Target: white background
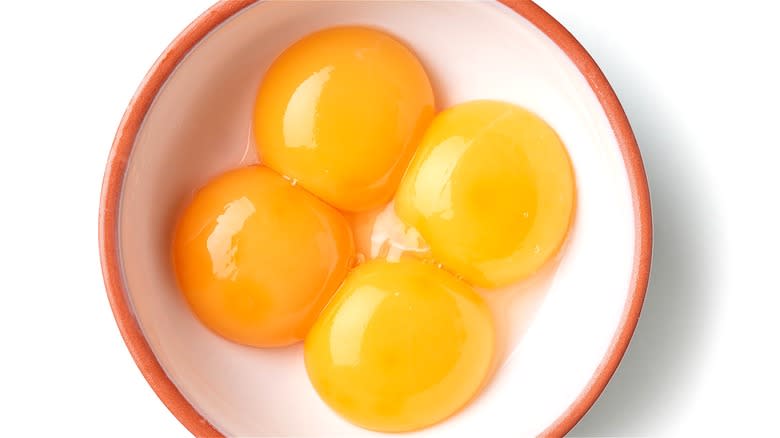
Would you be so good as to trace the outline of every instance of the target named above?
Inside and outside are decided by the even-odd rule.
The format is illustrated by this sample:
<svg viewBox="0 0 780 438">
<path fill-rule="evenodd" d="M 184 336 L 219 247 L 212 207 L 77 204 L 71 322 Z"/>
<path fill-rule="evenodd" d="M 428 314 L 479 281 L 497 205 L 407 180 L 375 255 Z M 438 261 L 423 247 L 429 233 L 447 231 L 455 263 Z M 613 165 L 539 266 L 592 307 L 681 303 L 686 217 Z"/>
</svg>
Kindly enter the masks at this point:
<svg viewBox="0 0 780 438">
<path fill-rule="evenodd" d="M 650 287 L 638 329 L 622 365 L 598 402 L 572 432 L 572 436 L 770 435 L 775 429 L 780 387 L 780 288 L 777 277 L 780 266 L 780 134 L 780 14 L 773 2 L 547 0 L 539 2 L 580 40 L 604 70 L 626 109 L 643 153 L 651 189 L 655 224 L 655 253 Z M 178 32 L 211 4 L 211 0 L 22 2 L 10 0 L 0 8 L 0 309 L 0 415 L 4 436 L 190 436 L 148 387 L 121 340 L 106 299 L 99 268 L 97 230 L 99 192 L 104 166 L 116 127 L 133 92 L 152 63 Z"/>
</svg>

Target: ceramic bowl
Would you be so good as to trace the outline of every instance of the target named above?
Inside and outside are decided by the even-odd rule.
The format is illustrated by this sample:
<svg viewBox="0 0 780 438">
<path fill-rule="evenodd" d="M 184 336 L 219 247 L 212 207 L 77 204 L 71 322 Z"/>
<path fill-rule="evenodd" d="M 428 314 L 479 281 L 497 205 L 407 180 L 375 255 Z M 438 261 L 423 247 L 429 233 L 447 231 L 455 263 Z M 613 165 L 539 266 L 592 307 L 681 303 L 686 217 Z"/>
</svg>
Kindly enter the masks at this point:
<svg viewBox="0 0 780 438">
<path fill-rule="evenodd" d="M 531 1 L 481 2 L 286 2 L 222 1 L 200 16 L 169 46 L 145 78 L 121 122 L 108 163 L 101 202 L 100 237 L 103 270 L 110 303 L 125 342 L 146 379 L 173 414 L 195 435 L 341 437 L 382 435 L 353 426 L 336 415 L 317 397 L 305 374 L 300 345 L 266 351 L 233 344 L 211 333 L 194 318 L 177 290 L 170 263 L 170 239 L 177 212 L 193 190 L 218 173 L 254 160 L 249 135 L 253 98 L 264 71 L 281 50 L 299 38 L 318 29 L 340 24 L 360 24 L 384 29 L 407 43 L 420 57 L 433 82 L 440 109 L 471 99 L 492 98 L 514 102 L 537 113 L 555 128 L 569 149 L 578 182 L 578 209 L 571 234 L 557 264 L 519 296 L 499 306 L 508 341 L 503 347 L 501 363 L 487 388 L 467 407 L 441 424 L 412 434 L 418 436 L 478 436 L 492 430 L 514 436 L 563 435 L 577 423 L 602 391 L 622 357 L 638 319 L 648 279 L 651 247 L 651 222 L 648 190 L 640 155 L 625 114 L 606 79 L 584 48 L 557 22 Z"/>
</svg>

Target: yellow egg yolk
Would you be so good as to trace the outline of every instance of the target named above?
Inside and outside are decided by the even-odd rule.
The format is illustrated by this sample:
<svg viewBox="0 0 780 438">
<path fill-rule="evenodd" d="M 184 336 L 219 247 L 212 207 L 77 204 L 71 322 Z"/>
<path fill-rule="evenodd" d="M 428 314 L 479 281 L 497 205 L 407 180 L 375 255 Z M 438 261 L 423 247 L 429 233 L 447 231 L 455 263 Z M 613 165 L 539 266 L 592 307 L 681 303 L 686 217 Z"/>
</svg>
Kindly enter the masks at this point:
<svg viewBox="0 0 780 438">
<path fill-rule="evenodd" d="M 390 200 L 423 132 L 434 115 L 434 99 L 431 85 L 422 65 L 411 51 L 399 41 L 380 31 L 361 27 L 340 27 L 320 31 L 305 37 L 288 48 L 274 61 L 262 81 L 254 109 L 253 131 L 261 161 L 278 172 L 296 180 L 305 188 L 331 205 L 345 211 L 366 211 L 382 205 Z"/>
<path fill-rule="evenodd" d="M 348 272 L 354 257 L 354 245 L 349 224 L 338 212 L 301 188 L 295 187 L 273 171 L 261 166 L 253 166 L 228 172 L 211 181 L 195 195 L 176 226 L 173 244 L 173 262 L 180 289 L 196 316 L 209 328 L 225 338 L 243 344 L 260 347 L 284 346 L 303 339 L 321 310 Z"/>
<path fill-rule="evenodd" d="M 346 419 L 360 426 L 377 431 L 394 432 L 410 431 L 434 424 L 453 414 L 472 398 L 486 379 L 494 353 L 495 337 L 492 315 L 482 298 L 467 285 L 446 272 L 428 263 L 408 259 L 397 263 L 375 260 L 358 266 L 349 275 L 314 325 L 305 342 L 305 365 L 313 386 L 327 404 Z"/>
<path fill-rule="evenodd" d="M 447 268 L 460 275 L 471 284 L 484 287 L 503 286 L 525 278 L 537 271 L 561 247 L 571 223 L 575 206 L 575 180 L 568 154 L 561 140 L 554 130 L 538 116 L 515 105 L 496 101 L 472 101 L 451 108 L 439 114 L 429 127 L 401 183 L 395 198 L 396 211 L 401 220 L 418 231 L 430 246 L 433 256 Z"/>
</svg>

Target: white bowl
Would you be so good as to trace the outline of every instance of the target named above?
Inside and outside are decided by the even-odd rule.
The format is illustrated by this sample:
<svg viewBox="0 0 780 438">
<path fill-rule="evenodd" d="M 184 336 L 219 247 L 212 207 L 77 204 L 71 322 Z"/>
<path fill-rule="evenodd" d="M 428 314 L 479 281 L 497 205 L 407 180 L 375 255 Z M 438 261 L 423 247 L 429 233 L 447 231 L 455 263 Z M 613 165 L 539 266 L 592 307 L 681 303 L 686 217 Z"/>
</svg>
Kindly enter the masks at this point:
<svg viewBox="0 0 780 438">
<path fill-rule="evenodd" d="M 244 436 L 346 437 L 382 435 L 355 427 L 332 412 L 316 395 L 305 374 L 300 345 L 282 349 L 255 349 L 233 344 L 213 334 L 196 320 L 176 288 L 170 264 L 170 242 L 175 215 L 190 192 L 215 175 L 253 159 L 248 136 L 254 95 L 266 68 L 285 47 L 313 30 L 341 24 L 359 24 L 382 28 L 407 43 L 421 59 L 433 81 L 439 109 L 467 100 L 490 98 L 514 102 L 537 113 L 556 129 L 569 150 L 576 174 L 578 205 L 574 226 L 557 265 L 529 284 L 525 293 L 501 305 L 500 321 L 510 343 L 504 345 L 504 361 L 488 386 L 467 408 L 441 424 L 412 434 L 418 436 L 474 436 L 487 433 L 516 436 L 563 435 L 581 418 L 603 389 L 622 356 L 639 315 L 649 270 L 651 233 L 649 199 L 642 163 L 626 118 L 608 83 L 587 53 L 557 22 L 531 2 L 273 2 L 229 1 L 218 4 L 189 27 L 166 51 L 143 83 L 120 128 L 106 175 L 101 220 L 102 258 L 109 296 L 121 331 L 142 372 L 169 408 L 193 433 Z"/>
</svg>

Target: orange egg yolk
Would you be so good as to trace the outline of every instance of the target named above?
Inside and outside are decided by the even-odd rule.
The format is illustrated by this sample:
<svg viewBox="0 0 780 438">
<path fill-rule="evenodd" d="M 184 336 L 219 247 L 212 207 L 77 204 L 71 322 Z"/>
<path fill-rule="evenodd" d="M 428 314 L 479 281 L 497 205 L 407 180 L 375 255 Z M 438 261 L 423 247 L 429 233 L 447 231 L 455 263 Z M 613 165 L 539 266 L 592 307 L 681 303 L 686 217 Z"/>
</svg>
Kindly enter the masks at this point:
<svg viewBox="0 0 780 438">
<path fill-rule="evenodd" d="M 275 60 L 267 72 L 258 92 L 254 110 L 253 130 L 262 162 L 278 172 L 296 180 L 305 188 L 331 205 L 345 211 L 365 211 L 383 205 L 390 200 L 423 132 L 434 115 L 434 98 L 430 82 L 422 65 L 412 52 L 396 39 L 378 30 L 360 27 L 340 27 L 320 31 L 305 37 L 288 48 Z"/>
<path fill-rule="evenodd" d="M 358 266 L 349 275 L 313 327 L 306 339 L 304 353 L 306 368 L 314 388 L 329 406 L 349 421 L 369 429 L 388 432 L 410 431 L 434 424 L 453 414 L 472 398 L 486 379 L 494 353 L 495 337 L 492 315 L 484 301 L 467 285 L 446 272 L 430 264 L 413 260 L 406 260 L 396 263 L 374 260 Z"/>
<path fill-rule="evenodd" d="M 495 101 L 472 101 L 451 108 L 439 114 L 429 127 L 401 183 L 395 198 L 395 209 L 401 220 L 418 231 L 430 247 L 434 258 L 472 284 L 485 287 L 503 286 L 525 278 L 534 273 L 560 249 L 570 226 L 575 208 L 575 180 L 568 154 L 561 140 L 554 130 L 538 116 L 512 104 Z"/>
<path fill-rule="evenodd" d="M 265 167 L 253 166 L 228 172 L 211 181 L 195 195 L 176 226 L 173 245 L 173 262 L 180 289 L 196 316 L 209 328 L 223 337 L 242 344 L 260 347 L 284 346 L 303 339 L 319 313 L 346 275 L 353 262 L 354 244 L 348 223 L 338 212 L 301 188 L 292 186 L 288 181 Z"/>
</svg>

